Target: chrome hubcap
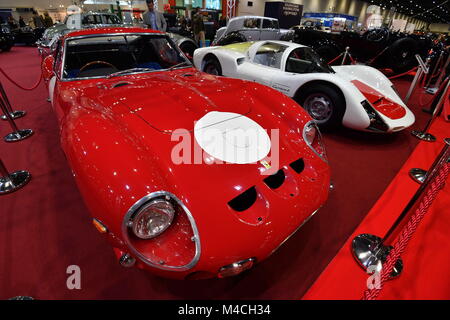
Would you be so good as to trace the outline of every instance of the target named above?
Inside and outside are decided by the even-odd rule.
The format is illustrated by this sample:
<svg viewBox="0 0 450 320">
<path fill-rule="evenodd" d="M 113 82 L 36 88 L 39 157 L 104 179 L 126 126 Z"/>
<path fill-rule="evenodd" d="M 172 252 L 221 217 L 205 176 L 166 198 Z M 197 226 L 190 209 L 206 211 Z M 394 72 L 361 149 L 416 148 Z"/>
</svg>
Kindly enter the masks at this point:
<svg viewBox="0 0 450 320">
<path fill-rule="evenodd" d="M 331 117 L 333 109 L 333 105 L 330 98 L 322 94 L 311 94 L 305 101 L 304 106 L 307 111 L 314 120 L 318 123 L 324 123 L 328 121 Z"/>
</svg>

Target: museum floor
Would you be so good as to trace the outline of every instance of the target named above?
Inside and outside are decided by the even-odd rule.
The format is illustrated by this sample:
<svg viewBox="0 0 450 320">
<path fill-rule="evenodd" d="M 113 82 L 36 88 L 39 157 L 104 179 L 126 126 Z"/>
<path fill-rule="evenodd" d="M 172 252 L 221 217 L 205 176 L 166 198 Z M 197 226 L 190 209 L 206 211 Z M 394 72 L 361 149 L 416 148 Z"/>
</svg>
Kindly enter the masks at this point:
<svg viewBox="0 0 450 320">
<path fill-rule="evenodd" d="M 27 169 L 33 174 L 32 181 L 20 191 L 0 197 L 0 299 L 21 295 L 29 295 L 39 299 L 296 299 L 303 296 L 372 208 L 418 144 L 418 140 L 412 137 L 408 130 L 392 135 L 377 135 L 345 130 L 324 134 L 335 189 L 331 193 L 327 204 L 305 226 L 272 256 L 251 271 L 234 278 L 220 280 L 182 281 L 162 279 L 137 269 L 125 269 L 118 264 L 111 248 L 91 224 L 91 218 L 83 203 L 59 144 L 58 128 L 43 83 L 33 92 L 25 92 L 15 87 L 3 77 L 0 78 L 15 109 L 27 110 L 28 114 L 16 123 L 22 128 L 31 128 L 36 132 L 33 137 L 15 144 L 0 143 L 0 156 L 10 170 Z M 14 47 L 11 52 L 3 53 L 0 57 L 0 67 L 21 84 L 31 86 L 39 76 L 40 60 L 36 48 Z M 82 290 L 69 290 L 66 286 L 66 268 L 70 265 L 77 265 L 81 267 L 82 281 Z M 421 128 L 430 116 L 422 112 L 417 95 L 412 97 L 409 107 L 417 114 L 415 128 Z M 394 81 L 401 95 L 405 94 L 413 77 L 408 75 Z M 0 127 L 0 135 L 4 136 L 10 129 L 4 121 Z"/>
</svg>

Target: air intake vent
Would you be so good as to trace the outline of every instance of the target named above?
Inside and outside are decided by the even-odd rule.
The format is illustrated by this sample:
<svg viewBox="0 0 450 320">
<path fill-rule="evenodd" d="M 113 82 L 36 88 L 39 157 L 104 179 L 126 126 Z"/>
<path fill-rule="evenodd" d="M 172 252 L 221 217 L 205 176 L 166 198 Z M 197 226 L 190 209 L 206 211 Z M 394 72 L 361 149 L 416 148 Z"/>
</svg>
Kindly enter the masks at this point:
<svg viewBox="0 0 450 320">
<path fill-rule="evenodd" d="M 272 189 L 276 189 L 280 187 L 283 183 L 285 180 L 285 175 L 283 170 L 281 168 L 278 172 L 264 179 L 264 183 L 270 188 Z"/>
<path fill-rule="evenodd" d="M 247 190 L 241 194 L 230 201 L 229 200 L 228 204 L 233 210 L 240 212 L 244 211 L 250 208 L 255 202 L 257 198 L 257 193 L 255 187 L 251 187 L 251 188 Z"/>
<path fill-rule="evenodd" d="M 296 173 L 300 173 L 304 170 L 304 166 L 305 166 L 304 162 L 302 158 L 299 159 L 291 163 L 290 166 Z"/>
<path fill-rule="evenodd" d="M 115 84 L 111 87 L 114 88 L 116 88 L 124 86 L 131 84 L 127 82 L 120 82 Z"/>
</svg>

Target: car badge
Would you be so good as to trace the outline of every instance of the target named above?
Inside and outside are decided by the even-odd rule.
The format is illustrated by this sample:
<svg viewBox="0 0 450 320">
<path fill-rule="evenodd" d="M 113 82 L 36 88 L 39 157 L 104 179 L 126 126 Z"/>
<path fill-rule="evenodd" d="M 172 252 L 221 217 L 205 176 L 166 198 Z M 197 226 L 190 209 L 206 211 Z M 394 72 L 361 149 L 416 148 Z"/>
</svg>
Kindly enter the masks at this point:
<svg viewBox="0 0 450 320">
<path fill-rule="evenodd" d="M 271 166 L 269 162 L 265 160 L 261 160 L 260 162 L 266 169 L 270 169 L 271 167 Z"/>
</svg>

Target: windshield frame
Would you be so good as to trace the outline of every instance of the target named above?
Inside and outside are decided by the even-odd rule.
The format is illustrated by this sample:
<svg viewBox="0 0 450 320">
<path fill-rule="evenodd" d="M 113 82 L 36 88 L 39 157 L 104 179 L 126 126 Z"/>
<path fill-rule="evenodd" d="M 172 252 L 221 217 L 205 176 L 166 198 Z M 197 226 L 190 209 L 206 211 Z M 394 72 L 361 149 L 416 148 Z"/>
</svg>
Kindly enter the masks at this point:
<svg viewBox="0 0 450 320">
<path fill-rule="evenodd" d="M 102 33 L 85 35 L 72 37 L 68 37 L 64 39 L 63 54 L 63 58 L 62 63 L 60 69 L 55 73 L 59 74 L 59 81 L 67 82 L 70 81 L 78 81 L 94 79 L 103 79 L 108 80 L 107 75 L 97 76 L 92 76 L 76 78 L 64 78 L 64 68 L 66 64 L 67 46 L 68 42 L 74 40 L 99 37 L 128 36 L 136 35 L 145 36 L 162 37 L 166 39 L 188 64 L 170 70 L 174 70 L 193 67 L 192 63 L 184 54 L 170 37 L 166 33 L 140 32 L 130 32 L 128 33 Z M 152 71 L 142 71 L 132 72 L 122 75 L 124 76 L 147 73 L 162 72 L 166 71 L 170 69 L 170 68 L 156 70 Z"/>
<path fill-rule="evenodd" d="M 285 72 L 299 74 L 323 73 L 325 73 L 334 74 L 335 72 L 330 65 L 328 65 L 320 55 L 312 48 L 308 46 L 297 46 L 299 47 L 294 47 L 290 50 L 287 52 L 285 52 L 286 56 L 284 62 L 283 71 Z M 302 48 L 305 50 L 309 50 L 316 59 L 313 60 L 315 61 L 311 61 L 312 63 L 316 68 L 322 70 L 320 71 L 310 71 L 303 73 L 294 72 L 290 71 L 287 71 L 287 66 L 288 60 L 291 55 L 295 50 L 299 49 Z"/>
</svg>

